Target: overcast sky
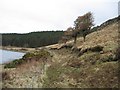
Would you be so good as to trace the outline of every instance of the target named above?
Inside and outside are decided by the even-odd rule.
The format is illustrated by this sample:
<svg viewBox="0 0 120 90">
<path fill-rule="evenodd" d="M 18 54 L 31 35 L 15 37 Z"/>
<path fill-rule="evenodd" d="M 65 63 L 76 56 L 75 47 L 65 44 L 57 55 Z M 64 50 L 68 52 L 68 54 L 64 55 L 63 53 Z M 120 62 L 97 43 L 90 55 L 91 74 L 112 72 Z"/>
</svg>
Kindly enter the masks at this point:
<svg viewBox="0 0 120 90">
<path fill-rule="evenodd" d="M 0 33 L 26 33 L 35 31 L 39 31 L 58 30 L 65 30 L 69 27 L 74 25 L 74 22 L 77 17 L 82 15 L 90 11 L 93 13 L 95 21 L 94 23 L 97 25 L 99 25 L 109 19 L 118 16 L 118 1 L 120 0 L 0 0 Z"/>
</svg>

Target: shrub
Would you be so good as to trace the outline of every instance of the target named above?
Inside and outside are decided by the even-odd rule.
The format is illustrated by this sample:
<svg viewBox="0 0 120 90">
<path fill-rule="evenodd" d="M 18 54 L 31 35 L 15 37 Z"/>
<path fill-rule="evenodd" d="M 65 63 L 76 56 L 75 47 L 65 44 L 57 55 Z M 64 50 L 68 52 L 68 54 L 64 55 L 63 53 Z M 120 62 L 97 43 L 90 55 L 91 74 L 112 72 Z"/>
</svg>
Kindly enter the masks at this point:
<svg viewBox="0 0 120 90">
<path fill-rule="evenodd" d="M 25 61 L 22 59 L 17 59 L 7 64 L 5 64 L 4 68 L 16 68 L 18 64 L 19 66 L 21 64 Z"/>
<path fill-rule="evenodd" d="M 35 57 L 38 58 L 45 58 L 51 55 L 50 54 L 49 52 L 44 50 L 45 49 L 41 49 L 41 50 L 33 52 L 30 52 L 24 55 L 23 58 L 23 59 L 27 59 Z"/>
</svg>

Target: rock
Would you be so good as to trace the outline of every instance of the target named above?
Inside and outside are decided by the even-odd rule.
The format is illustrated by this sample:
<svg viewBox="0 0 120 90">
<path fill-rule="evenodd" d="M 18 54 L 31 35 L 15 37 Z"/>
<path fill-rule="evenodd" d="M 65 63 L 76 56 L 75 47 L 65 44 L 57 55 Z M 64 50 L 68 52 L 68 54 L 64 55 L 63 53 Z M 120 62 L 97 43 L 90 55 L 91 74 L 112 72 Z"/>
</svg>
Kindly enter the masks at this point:
<svg viewBox="0 0 120 90">
<path fill-rule="evenodd" d="M 104 52 L 105 51 L 100 51 L 100 54 L 103 54 Z"/>
</svg>

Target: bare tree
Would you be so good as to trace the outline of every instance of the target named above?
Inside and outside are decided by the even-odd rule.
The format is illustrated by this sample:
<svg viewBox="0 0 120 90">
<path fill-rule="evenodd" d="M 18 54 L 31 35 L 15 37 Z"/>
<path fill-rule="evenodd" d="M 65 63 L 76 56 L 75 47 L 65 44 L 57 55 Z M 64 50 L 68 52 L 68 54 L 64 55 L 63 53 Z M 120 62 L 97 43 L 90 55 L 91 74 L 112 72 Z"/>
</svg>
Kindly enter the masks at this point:
<svg viewBox="0 0 120 90">
<path fill-rule="evenodd" d="M 94 21 L 93 16 L 91 12 L 86 13 L 85 15 L 81 16 L 78 17 L 74 23 L 75 25 L 75 29 L 74 29 L 77 34 L 80 34 L 78 33 L 82 34 L 82 35 L 84 39 L 84 42 L 86 37 L 86 36 L 93 25 L 94 25 L 93 22 Z"/>
<path fill-rule="evenodd" d="M 83 36 L 84 40 L 85 43 L 86 34 L 87 35 L 93 25 L 93 20 L 94 22 L 93 17 L 93 16 L 91 12 L 87 12 L 89 13 L 84 14 L 86 15 L 80 16 L 74 21 L 74 27 L 72 27 L 74 28 L 70 27 L 64 32 L 64 36 L 63 37 L 67 40 L 68 40 L 73 37 L 74 39 L 74 44 L 76 44 L 77 38 L 79 33 L 80 34 Z"/>
</svg>

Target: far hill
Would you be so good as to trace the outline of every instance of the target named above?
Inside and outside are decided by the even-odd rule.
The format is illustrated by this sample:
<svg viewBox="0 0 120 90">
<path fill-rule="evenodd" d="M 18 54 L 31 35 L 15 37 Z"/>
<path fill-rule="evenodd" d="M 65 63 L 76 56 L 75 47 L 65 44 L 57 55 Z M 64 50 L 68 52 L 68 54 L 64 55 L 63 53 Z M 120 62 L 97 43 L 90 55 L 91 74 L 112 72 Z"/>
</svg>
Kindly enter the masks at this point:
<svg viewBox="0 0 120 90">
<path fill-rule="evenodd" d="M 118 49 L 118 39 L 119 41 L 118 34 L 118 24 L 119 20 L 118 18 L 116 19 L 112 19 L 113 21 L 110 20 L 110 23 L 106 23 L 102 28 L 102 26 L 94 32 L 87 35 L 86 40 L 87 41 L 83 42 L 83 38 L 81 37 L 78 38 L 76 46 L 73 45 L 73 41 L 71 40 L 66 43 L 50 45 L 43 48 L 39 48 L 39 50 L 32 52 L 26 54 L 22 59 L 18 60 L 16 60 L 10 63 L 5 65 L 5 70 L 3 73 L 3 87 L 12 88 L 20 87 L 21 88 L 28 88 L 26 87 L 33 88 L 117 88 L 119 87 L 119 83 L 118 78 L 119 80 L 118 61 L 119 61 L 118 54 L 119 56 Z"/>
<path fill-rule="evenodd" d="M 9 46 L 24 47 L 28 47 L 26 48 L 30 47 L 34 48 L 38 47 L 45 46 L 53 44 L 58 43 L 58 42 L 61 38 L 62 34 L 63 36 L 63 31 L 44 31 L 40 32 L 33 32 L 24 34 L 10 33 L 2 34 L 2 45 L 5 46 Z"/>
</svg>

